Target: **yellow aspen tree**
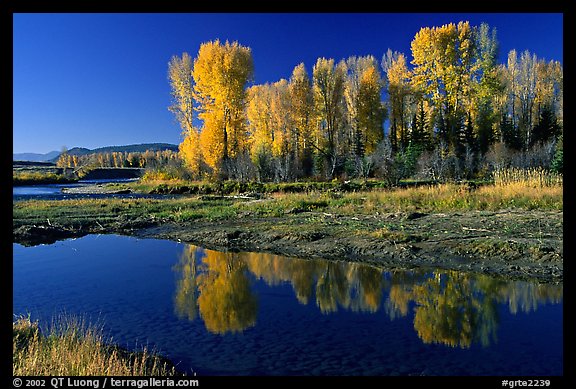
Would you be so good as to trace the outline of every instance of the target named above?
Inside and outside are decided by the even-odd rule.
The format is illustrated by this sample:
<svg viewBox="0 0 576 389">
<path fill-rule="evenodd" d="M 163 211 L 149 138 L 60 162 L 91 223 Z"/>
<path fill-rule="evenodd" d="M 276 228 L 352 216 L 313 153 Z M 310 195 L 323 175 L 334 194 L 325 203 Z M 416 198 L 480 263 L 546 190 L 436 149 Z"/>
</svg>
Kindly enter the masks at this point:
<svg viewBox="0 0 576 389">
<path fill-rule="evenodd" d="M 312 147 L 314 139 L 313 132 L 314 103 L 312 85 L 304 64 L 300 62 L 294 69 L 290 78 L 288 87 L 290 95 L 292 120 L 293 118 L 294 145 L 293 147 L 299 164 L 298 168 L 305 177 L 311 175 L 313 164 L 312 160 L 314 151 Z"/>
<path fill-rule="evenodd" d="M 381 101 L 381 95 L 382 83 L 376 60 L 370 60 L 371 65 L 367 66 L 362 72 L 360 76 L 358 103 L 358 128 L 357 137 L 362 138 L 357 142 L 357 148 L 362 150 L 361 154 L 372 154 L 375 150 L 378 144 L 383 138 L 383 124 L 386 114 L 384 107 Z"/>
<path fill-rule="evenodd" d="M 214 175 L 226 178 L 228 174 L 226 166 L 230 159 L 235 157 L 248 149 L 248 135 L 246 125 L 245 109 L 246 97 L 246 84 L 251 79 L 253 72 L 253 62 L 250 47 L 241 46 L 238 42 L 220 44 L 219 39 L 202 44 L 194 61 L 192 74 L 194 81 L 194 96 L 197 103 L 198 117 L 203 123 L 200 138 L 205 161 L 213 171 Z"/>
<path fill-rule="evenodd" d="M 170 82 L 172 98 L 172 105 L 169 106 L 169 110 L 174 114 L 182 130 L 183 141 L 179 146 L 180 156 L 185 163 L 196 176 L 200 176 L 201 172 L 202 154 L 202 149 L 200 145 L 198 129 L 194 126 L 193 122 L 194 100 L 192 82 L 192 59 L 187 53 L 183 53 L 181 58 L 174 56 L 170 60 L 168 68 L 168 77 Z"/>
<path fill-rule="evenodd" d="M 294 129 L 294 125 L 291 113 L 292 109 L 289 89 L 287 80 L 282 79 L 272 85 L 271 115 L 272 123 L 272 127 L 274 130 L 274 138 L 272 144 L 272 151 L 276 164 L 276 173 L 279 179 L 284 181 L 293 178 L 295 175 L 293 170 L 296 160 L 294 153 L 294 145 L 297 140 Z"/>
<path fill-rule="evenodd" d="M 369 131 L 373 137 L 379 138 L 376 143 L 382 138 L 383 132 L 382 128 L 383 112 L 380 100 L 381 80 L 376 59 L 372 56 L 358 57 L 349 57 L 346 61 L 346 66 L 347 74 L 345 83 L 344 98 L 346 105 L 347 127 L 347 146 L 349 153 L 359 157 L 363 157 L 365 153 L 367 137 Z M 378 137 L 378 127 L 382 135 Z M 371 144 L 370 148 L 372 152 L 374 148 Z"/>
<path fill-rule="evenodd" d="M 248 130 L 250 134 L 250 144 L 252 160 L 256 163 L 257 157 L 263 153 L 271 154 L 273 138 L 274 137 L 271 120 L 271 102 L 270 91 L 271 87 L 269 83 L 261 85 L 255 85 L 247 89 L 247 102 L 246 113 L 248 121 Z"/>
<path fill-rule="evenodd" d="M 359 157 L 363 157 L 368 146 L 370 153 L 374 150 L 375 146 L 383 137 L 382 123 L 384 118 L 384 112 L 380 97 L 382 82 L 376 59 L 372 55 L 363 57 L 351 57 L 346 60 L 346 68 L 347 72 L 345 84 L 344 96 L 347 120 L 347 143 L 348 153 Z"/>
<path fill-rule="evenodd" d="M 343 101 L 345 73 L 345 63 L 342 61 L 335 65 L 334 59 L 319 58 L 313 68 L 313 81 L 314 99 L 317 117 L 317 132 L 315 148 L 322 154 L 327 164 L 325 173 L 327 177 L 332 178 L 337 170 L 341 150 L 340 149 L 346 134 L 343 133 Z"/>
<path fill-rule="evenodd" d="M 388 108 L 390 123 L 390 131 L 389 133 L 391 144 L 394 149 L 406 147 L 408 142 L 408 123 L 410 115 L 409 108 L 410 103 L 409 99 L 413 89 L 410 84 L 411 74 L 407 66 L 406 58 L 404 54 L 397 52 L 393 52 L 389 49 L 383 58 L 382 65 L 386 74 L 388 98 Z"/>
<path fill-rule="evenodd" d="M 272 158 L 272 144 L 274 136 L 271 120 L 271 85 L 267 83 L 262 85 L 255 85 L 247 89 L 247 103 L 246 112 L 248 124 L 250 155 L 252 161 L 256 169 L 257 179 L 261 181 L 265 181 L 272 178 L 273 163 Z"/>
<path fill-rule="evenodd" d="M 551 61 L 547 62 L 543 59 L 539 59 L 536 66 L 536 80 L 535 103 L 535 111 L 533 115 L 534 117 L 538 118 L 543 110 L 547 107 L 552 109 L 555 112 L 560 111 L 560 101 L 563 79 L 563 73 L 561 64 L 557 61 Z"/>
<path fill-rule="evenodd" d="M 411 44 L 414 68 L 412 76 L 413 86 L 432 102 L 435 108 L 435 117 L 441 138 L 457 151 L 461 149 L 461 137 L 462 123 L 466 114 L 465 109 L 470 100 L 472 80 L 478 67 L 475 33 L 469 22 L 459 22 L 456 26 L 453 22 L 440 27 L 422 28 L 416 35 Z"/>
<path fill-rule="evenodd" d="M 504 89 L 499 76 L 499 70 L 497 65 L 498 49 L 498 43 L 496 37 L 496 29 L 491 29 L 485 22 L 474 28 L 476 46 L 474 64 L 469 68 L 473 71 L 468 102 L 464 108 L 468 112 L 466 137 L 467 143 L 471 150 L 476 150 L 485 154 L 498 137 L 497 130 L 499 119 L 499 113 L 504 97 Z"/>
</svg>

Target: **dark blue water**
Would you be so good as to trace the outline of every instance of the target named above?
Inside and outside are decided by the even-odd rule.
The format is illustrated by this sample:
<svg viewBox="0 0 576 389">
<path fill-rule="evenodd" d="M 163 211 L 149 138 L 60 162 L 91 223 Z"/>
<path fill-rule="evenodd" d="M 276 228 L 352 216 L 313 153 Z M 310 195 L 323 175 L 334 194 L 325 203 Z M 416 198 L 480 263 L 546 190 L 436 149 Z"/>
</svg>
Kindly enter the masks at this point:
<svg viewBox="0 0 576 389">
<path fill-rule="evenodd" d="M 183 370 L 192 370 L 201 375 L 563 375 L 562 286 L 497 280 L 486 276 L 473 276 L 457 272 L 433 271 L 386 272 L 371 266 L 341 262 L 296 259 L 264 254 L 215 252 L 171 241 L 147 240 L 112 235 L 92 236 L 47 245 L 26 248 L 14 243 L 14 291 L 13 310 L 15 314 L 31 314 L 32 318 L 47 322 L 62 312 L 82 316 L 101 323 L 115 342 L 129 348 L 149 345 L 169 357 Z"/>
</svg>

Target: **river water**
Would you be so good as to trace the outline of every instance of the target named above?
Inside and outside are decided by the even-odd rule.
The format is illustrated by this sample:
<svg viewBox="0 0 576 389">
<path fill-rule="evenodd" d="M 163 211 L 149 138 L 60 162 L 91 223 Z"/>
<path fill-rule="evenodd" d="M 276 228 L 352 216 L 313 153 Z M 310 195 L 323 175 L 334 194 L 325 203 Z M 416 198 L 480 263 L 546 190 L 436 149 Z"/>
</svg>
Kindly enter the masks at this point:
<svg viewBox="0 0 576 389">
<path fill-rule="evenodd" d="M 358 263 L 297 259 L 266 254 L 217 252 L 177 242 L 112 235 L 90 235 L 82 238 L 32 247 L 13 244 L 13 311 L 47 323 L 63 312 L 103 324 L 105 331 L 117 343 L 131 350 L 145 344 L 172 359 L 181 370 L 205 375 L 563 375 L 563 286 L 501 280 L 485 276 L 438 270 L 388 271 Z"/>
<path fill-rule="evenodd" d="M 97 180 L 81 180 L 75 183 L 59 184 L 34 185 L 18 186 L 13 186 L 13 201 L 32 200 L 61 200 L 68 199 L 91 198 L 166 198 L 175 196 L 138 194 L 133 193 L 123 194 L 85 194 L 65 193 L 61 192 L 63 188 L 75 188 L 98 184 L 115 183 L 124 183 L 136 181 L 139 179 L 99 179 Z"/>
</svg>

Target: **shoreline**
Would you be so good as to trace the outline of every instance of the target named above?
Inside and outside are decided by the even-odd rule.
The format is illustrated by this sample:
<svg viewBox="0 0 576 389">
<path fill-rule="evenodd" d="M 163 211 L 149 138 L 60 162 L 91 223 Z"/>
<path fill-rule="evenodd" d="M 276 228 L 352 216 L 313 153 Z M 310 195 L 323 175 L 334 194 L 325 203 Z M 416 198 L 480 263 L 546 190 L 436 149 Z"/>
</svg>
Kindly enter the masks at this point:
<svg viewBox="0 0 576 389">
<path fill-rule="evenodd" d="M 183 222 L 165 221 L 143 216 L 134 218 L 121 215 L 111 221 L 62 225 L 57 218 L 40 224 L 24 223 L 13 228 L 13 243 L 33 245 L 92 234 L 116 234 L 147 238 L 164 239 L 188 243 L 215 250 L 265 252 L 292 257 L 351 261 L 369 263 L 391 271 L 399 269 L 430 268 L 471 272 L 512 279 L 559 283 L 563 282 L 562 211 L 524 210 L 505 209 L 498 211 L 464 211 L 441 213 L 400 212 L 375 215 L 344 216 L 321 212 L 300 212 L 282 217 L 255 217 L 251 215 L 240 215 L 236 218 L 210 221 L 200 220 Z"/>
</svg>

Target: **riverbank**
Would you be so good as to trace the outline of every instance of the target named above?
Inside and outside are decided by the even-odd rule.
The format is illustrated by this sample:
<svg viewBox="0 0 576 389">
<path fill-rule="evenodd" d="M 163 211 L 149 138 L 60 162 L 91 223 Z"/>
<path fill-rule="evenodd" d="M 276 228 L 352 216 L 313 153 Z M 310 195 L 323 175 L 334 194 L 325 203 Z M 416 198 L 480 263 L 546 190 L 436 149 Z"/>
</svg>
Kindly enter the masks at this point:
<svg viewBox="0 0 576 389">
<path fill-rule="evenodd" d="M 302 194 L 277 194 L 258 198 L 247 196 L 196 196 L 173 199 L 95 199 L 44 201 L 21 201 L 13 204 L 13 242 L 29 245 L 52 242 L 62 239 L 96 233 L 115 233 L 142 237 L 177 240 L 212 249 L 267 252 L 296 257 L 368 262 L 392 270 L 398 268 L 431 267 L 475 272 L 516 279 L 534 279 L 541 282 L 563 282 L 563 230 L 562 187 L 533 188 L 485 186 L 475 189 L 452 184 L 430 187 L 350 193 L 329 192 Z"/>
<path fill-rule="evenodd" d="M 132 189 L 128 188 L 114 186 L 110 186 L 105 184 L 94 184 L 90 185 L 86 185 L 78 187 L 63 188 L 61 193 L 68 194 L 86 194 L 91 195 L 95 194 L 99 195 L 122 194 L 127 194 L 132 193 Z"/>
<path fill-rule="evenodd" d="M 19 172 L 13 174 L 13 186 L 41 185 L 56 184 L 69 184 L 78 182 L 78 178 L 71 177 L 56 173 L 46 172 Z"/>
<path fill-rule="evenodd" d="M 19 317 L 13 323 L 13 375 L 18 376 L 122 376 L 167 376 L 182 375 L 168 359 L 151 352 L 145 348 L 138 352 L 130 351 L 116 345 L 110 344 L 104 335 L 101 327 L 90 325 L 81 320 L 71 317 L 62 317 L 53 322 L 51 327 L 45 335 L 40 330 L 38 322 L 32 322 L 29 318 Z"/>
</svg>

